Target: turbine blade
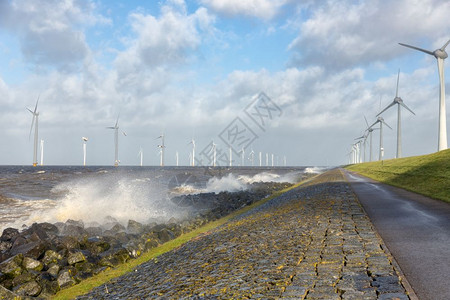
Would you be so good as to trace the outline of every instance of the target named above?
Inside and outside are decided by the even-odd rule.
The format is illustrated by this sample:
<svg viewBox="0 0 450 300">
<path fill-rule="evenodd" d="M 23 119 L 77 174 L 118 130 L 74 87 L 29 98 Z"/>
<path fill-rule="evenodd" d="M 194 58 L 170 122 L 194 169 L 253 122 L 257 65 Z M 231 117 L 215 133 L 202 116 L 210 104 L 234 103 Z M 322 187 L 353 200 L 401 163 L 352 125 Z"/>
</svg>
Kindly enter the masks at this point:
<svg viewBox="0 0 450 300">
<path fill-rule="evenodd" d="M 376 125 L 379 121 L 379 120 L 375 121 L 368 129 L 369 129 Z"/>
<path fill-rule="evenodd" d="M 427 54 L 435 56 L 434 55 L 434 53 L 428 50 L 427 50 L 413 46 L 401 43 L 399 43 L 400 45 L 410 48 L 423 52 Z"/>
<path fill-rule="evenodd" d="M 385 121 L 380 121 L 389 128 L 392 129 Z"/>
<path fill-rule="evenodd" d="M 377 117 L 383 113 L 384 112 L 391 107 L 397 103 L 393 102 L 390 104 L 384 109 L 379 113 L 375 116 Z"/>
<path fill-rule="evenodd" d="M 368 128 L 369 126 L 366 116 L 365 118 L 365 115 L 363 115 L 367 126 Z"/>
<path fill-rule="evenodd" d="M 40 94 L 37 99 L 34 111 L 34 113 L 36 113 L 38 105 L 38 100 L 39 102 Z"/>
<path fill-rule="evenodd" d="M 365 136 L 364 134 L 363 136 L 356 138 L 355 139 L 355 140 L 359 140 L 364 138 Z"/>
<path fill-rule="evenodd" d="M 115 125 L 115 127 L 118 127 L 118 122 L 120 114 L 119 112 Z"/>
<path fill-rule="evenodd" d="M 398 97 L 398 94 L 399 82 L 400 68 L 398 71 L 397 83 L 396 92 L 396 97 Z"/>
<path fill-rule="evenodd" d="M 31 139 L 31 135 L 34 123 L 35 123 L 35 114 L 33 113 L 32 123 L 31 124 L 29 136 L 29 141 Z"/>
<path fill-rule="evenodd" d="M 440 50 L 445 51 L 445 49 L 450 42 L 450 40 L 448 41 L 447 42 L 447 43 L 443 45 L 440 49 Z"/>
<path fill-rule="evenodd" d="M 123 135 L 126 136 L 127 136 L 126 132 L 122 131 Z"/>
<path fill-rule="evenodd" d="M 106 127 L 106 129 L 116 129 L 116 127 Z"/>
<path fill-rule="evenodd" d="M 415 115 L 415 114 L 410 108 L 406 106 L 407 105 L 402 102 L 400 104 L 400 105 L 407 109 L 409 111 L 413 114 Z"/>
</svg>

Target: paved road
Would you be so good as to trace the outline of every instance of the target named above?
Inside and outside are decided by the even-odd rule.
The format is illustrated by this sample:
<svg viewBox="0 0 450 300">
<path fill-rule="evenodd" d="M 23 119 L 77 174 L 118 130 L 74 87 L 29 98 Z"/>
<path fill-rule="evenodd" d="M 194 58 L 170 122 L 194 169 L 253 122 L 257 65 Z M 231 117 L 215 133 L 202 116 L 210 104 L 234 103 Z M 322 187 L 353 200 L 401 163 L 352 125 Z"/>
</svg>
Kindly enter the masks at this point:
<svg viewBox="0 0 450 300">
<path fill-rule="evenodd" d="M 346 172 L 347 177 L 360 201 L 375 227 L 399 265 L 410 284 L 420 299 L 450 299 L 450 204 L 435 200 L 400 189 L 379 183 L 353 173 Z"/>
</svg>

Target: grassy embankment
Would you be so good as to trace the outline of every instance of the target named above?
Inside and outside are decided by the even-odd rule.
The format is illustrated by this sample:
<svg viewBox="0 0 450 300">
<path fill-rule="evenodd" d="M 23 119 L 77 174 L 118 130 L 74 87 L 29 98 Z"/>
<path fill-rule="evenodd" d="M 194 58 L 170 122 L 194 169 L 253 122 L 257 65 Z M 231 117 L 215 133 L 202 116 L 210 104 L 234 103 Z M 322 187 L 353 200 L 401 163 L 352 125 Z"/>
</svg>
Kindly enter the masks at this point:
<svg viewBox="0 0 450 300">
<path fill-rule="evenodd" d="M 450 149 L 436 153 L 422 156 L 420 156 L 396 159 L 351 165 L 346 167 L 349 170 L 354 171 L 378 181 L 409 190 L 432 198 L 450 202 Z"/>
<path fill-rule="evenodd" d="M 150 250 L 138 258 L 131 260 L 126 263 L 107 270 L 93 277 L 89 278 L 74 286 L 62 290 L 52 297 L 51 299 L 73 299 L 78 296 L 88 293 L 92 289 L 105 283 L 116 277 L 118 277 L 134 270 L 139 265 L 152 259 L 156 259 L 159 255 L 172 250 L 180 246 L 188 241 L 204 234 L 219 226 L 224 224 L 232 218 L 242 214 L 257 206 L 261 205 L 270 200 L 292 189 L 313 180 L 310 178 L 283 190 L 276 192 L 270 196 L 243 208 L 234 212 L 233 213 L 218 220 L 209 223 L 191 232 L 182 235 L 177 238 Z"/>
</svg>

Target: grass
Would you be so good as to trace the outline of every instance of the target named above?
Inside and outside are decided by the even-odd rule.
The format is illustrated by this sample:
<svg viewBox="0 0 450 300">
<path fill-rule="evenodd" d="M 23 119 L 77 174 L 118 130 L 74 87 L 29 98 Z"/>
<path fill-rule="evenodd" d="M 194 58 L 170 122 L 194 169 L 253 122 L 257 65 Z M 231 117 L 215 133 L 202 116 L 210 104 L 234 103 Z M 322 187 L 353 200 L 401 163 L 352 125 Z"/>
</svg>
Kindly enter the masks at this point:
<svg viewBox="0 0 450 300">
<path fill-rule="evenodd" d="M 72 299 L 76 297 L 87 293 L 94 288 L 108 282 L 112 279 L 118 277 L 134 270 L 139 265 L 157 257 L 162 254 L 177 248 L 190 240 L 200 236 L 224 224 L 231 219 L 248 211 L 253 208 L 263 204 L 268 201 L 292 189 L 312 180 L 311 178 L 287 188 L 276 192 L 270 196 L 234 212 L 220 219 L 216 220 L 188 233 L 183 234 L 177 238 L 152 249 L 136 259 L 131 260 L 114 268 L 108 269 L 93 277 L 89 278 L 74 286 L 60 291 L 50 299 L 56 299 L 60 300 L 65 299 Z"/>
<path fill-rule="evenodd" d="M 346 167 L 347 169 L 361 174 L 381 182 L 406 189 L 432 198 L 445 201 L 450 203 L 450 149 L 436 153 L 422 156 L 420 156 L 396 159 L 351 165 Z"/>
</svg>

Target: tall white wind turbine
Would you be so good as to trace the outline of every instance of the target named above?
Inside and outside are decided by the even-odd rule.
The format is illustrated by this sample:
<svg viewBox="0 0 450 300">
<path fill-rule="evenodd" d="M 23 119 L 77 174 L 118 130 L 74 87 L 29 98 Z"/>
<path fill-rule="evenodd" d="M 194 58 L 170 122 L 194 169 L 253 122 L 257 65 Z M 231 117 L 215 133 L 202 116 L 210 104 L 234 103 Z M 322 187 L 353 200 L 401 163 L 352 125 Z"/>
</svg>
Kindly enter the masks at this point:
<svg viewBox="0 0 450 300">
<path fill-rule="evenodd" d="M 192 144 L 192 148 L 191 161 L 191 166 L 195 166 L 195 141 L 193 138 L 189 144 Z"/>
<path fill-rule="evenodd" d="M 254 154 L 255 154 L 252 148 L 251 151 L 249 155 L 249 158 L 251 162 L 251 165 L 253 168 L 254 164 Z"/>
<path fill-rule="evenodd" d="M 405 105 L 403 101 L 398 95 L 399 82 L 399 78 L 400 70 L 398 72 L 397 82 L 396 95 L 392 103 L 390 104 L 380 112 L 377 116 L 381 115 L 384 112 L 391 107 L 397 104 L 397 147 L 396 158 L 401 158 L 402 156 L 402 151 L 401 130 L 401 106 L 402 106 L 415 115 L 415 114 L 410 108 Z"/>
<path fill-rule="evenodd" d="M 232 167 L 232 149 L 230 145 L 229 148 L 229 167 Z"/>
<path fill-rule="evenodd" d="M 86 137 L 82 137 L 83 145 L 83 166 L 86 166 L 86 159 L 87 149 L 86 149 L 87 147 L 86 142 L 87 144 L 88 138 Z"/>
<path fill-rule="evenodd" d="M 384 120 L 382 117 L 378 117 L 377 120 L 368 128 L 374 128 L 372 127 L 378 123 L 380 124 L 379 130 L 380 128 L 380 141 L 379 156 L 379 160 L 382 160 L 384 154 L 383 141 L 383 124 L 387 126 L 388 128 L 392 129 Z"/>
<path fill-rule="evenodd" d="M 262 167 L 262 153 L 260 150 L 259 155 L 259 167 Z"/>
<path fill-rule="evenodd" d="M 31 138 L 31 133 L 34 125 L 35 128 L 34 137 L 33 162 L 33 164 L 34 168 L 38 164 L 37 160 L 38 140 L 38 121 L 39 113 L 37 110 L 39 98 L 38 96 L 38 99 L 37 99 L 34 111 L 31 110 L 27 108 L 28 111 L 33 114 L 32 122 L 30 130 L 29 138 Z"/>
<path fill-rule="evenodd" d="M 438 151 L 446 150 L 448 145 L 447 142 L 446 113 L 445 92 L 444 66 L 444 61 L 448 56 L 445 49 L 450 42 L 449 39 L 441 48 L 431 51 L 405 44 L 399 43 L 400 45 L 420 51 L 433 56 L 437 59 L 438 70 L 439 74 L 440 86 L 439 116 L 438 142 Z"/>
<path fill-rule="evenodd" d="M 164 134 L 161 134 L 160 136 L 155 139 L 161 139 L 161 145 L 156 146 L 159 148 L 160 148 L 160 166 L 164 166 L 164 155 L 165 149 Z"/>
<path fill-rule="evenodd" d="M 245 164 L 245 150 L 242 146 L 241 152 L 240 150 L 241 154 L 241 166 L 244 166 Z"/>
<path fill-rule="evenodd" d="M 40 165 L 42 166 L 44 165 L 43 161 L 44 155 L 44 140 L 41 139 L 40 142 Z"/>
<path fill-rule="evenodd" d="M 178 152 L 177 150 L 175 155 L 176 159 L 176 165 L 178 168 L 179 164 L 179 157 Z"/>
<path fill-rule="evenodd" d="M 138 157 L 140 157 L 140 165 L 142 168 L 143 164 L 143 150 L 141 146 L 140 149 L 138 153 Z"/>
<path fill-rule="evenodd" d="M 213 152 L 211 153 L 213 153 L 213 157 L 212 166 L 215 167 L 216 165 L 216 145 L 213 141 L 212 144 L 212 145 L 211 149 L 209 153 Z"/>
<path fill-rule="evenodd" d="M 119 114 L 118 116 L 115 125 L 110 127 L 107 127 L 107 129 L 113 129 L 114 131 L 114 135 L 115 151 L 114 166 L 118 166 L 120 161 L 119 162 L 118 153 L 118 135 L 119 125 L 118 127 Z"/>
</svg>

